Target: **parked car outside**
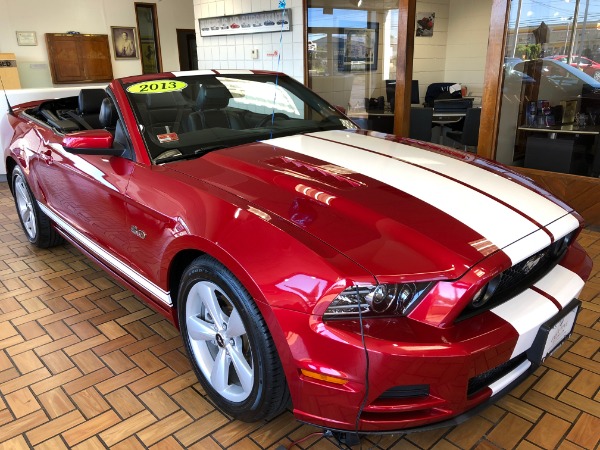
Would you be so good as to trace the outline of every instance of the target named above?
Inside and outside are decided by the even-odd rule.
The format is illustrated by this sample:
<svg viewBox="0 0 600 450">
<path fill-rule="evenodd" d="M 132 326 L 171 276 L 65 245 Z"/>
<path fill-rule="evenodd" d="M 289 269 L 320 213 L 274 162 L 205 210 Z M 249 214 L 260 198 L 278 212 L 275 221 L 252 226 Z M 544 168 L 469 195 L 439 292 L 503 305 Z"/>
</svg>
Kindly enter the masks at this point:
<svg viewBox="0 0 600 450">
<path fill-rule="evenodd" d="M 598 104 L 600 107 L 600 82 L 575 67 L 554 59 L 544 59 L 531 60 L 516 63 L 511 70 L 506 73 L 504 92 L 512 91 L 518 96 L 521 83 L 530 84 L 539 84 L 536 98 L 550 101 L 551 105 L 556 105 L 565 100 L 583 99 L 588 107 Z"/>
<path fill-rule="evenodd" d="M 577 68 L 581 70 L 595 79 L 596 81 L 600 82 L 600 63 L 597 62 L 583 56 L 579 56 L 573 55 L 570 65 Z M 568 55 L 555 55 L 557 56 L 547 57 L 550 59 L 556 60 L 564 63 L 568 62 Z"/>
</svg>

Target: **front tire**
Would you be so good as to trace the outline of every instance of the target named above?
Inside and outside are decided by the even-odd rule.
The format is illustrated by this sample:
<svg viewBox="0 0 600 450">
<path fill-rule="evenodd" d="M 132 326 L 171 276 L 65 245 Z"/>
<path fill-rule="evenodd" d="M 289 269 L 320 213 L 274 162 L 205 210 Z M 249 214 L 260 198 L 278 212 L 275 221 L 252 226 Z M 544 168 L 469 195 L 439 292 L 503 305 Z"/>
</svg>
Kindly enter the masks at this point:
<svg viewBox="0 0 600 450">
<path fill-rule="evenodd" d="M 17 166 L 13 169 L 12 180 L 13 194 L 18 215 L 23 229 L 30 243 L 41 248 L 47 248 L 61 244 L 63 240 L 53 227 L 49 218 L 41 210 L 27 183 L 25 177 L 21 168 Z"/>
<path fill-rule="evenodd" d="M 280 361 L 268 329 L 254 301 L 236 278 L 219 262 L 208 256 L 202 256 L 193 261 L 183 274 L 178 301 L 178 313 L 180 327 L 185 346 L 197 376 L 209 396 L 223 412 L 237 419 L 249 422 L 272 418 L 284 410 L 289 400 L 289 394 Z"/>
<path fill-rule="evenodd" d="M 599 70 L 594 73 L 593 77 L 595 80 L 600 82 L 600 70 Z"/>
</svg>

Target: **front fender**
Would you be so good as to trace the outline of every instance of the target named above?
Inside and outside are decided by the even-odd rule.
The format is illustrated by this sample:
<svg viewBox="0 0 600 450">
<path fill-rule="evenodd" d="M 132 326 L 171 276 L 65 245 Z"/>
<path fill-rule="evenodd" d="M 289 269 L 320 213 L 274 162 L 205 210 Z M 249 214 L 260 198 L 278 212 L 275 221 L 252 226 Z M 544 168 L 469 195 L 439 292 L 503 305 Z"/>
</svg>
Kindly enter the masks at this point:
<svg viewBox="0 0 600 450">
<path fill-rule="evenodd" d="M 203 228 L 213 230 L 209 238 L 191 234 L 183 234 L 172 241 L 166 249 L 164 260 L 170 263 L 161 268 L 160 280 L 180 280 L 172 270 L 179 270 L 176 262 L 182 254 L 193 252 L 208 254 L 217 259 L 233 273 L 257 302 L 281 308 L 307 313 L 311 313 L 318 300 L 328 295 L 334 296 L 352 282 L 374 282 L 373 276 L 364 269 L 331 247 L 295 226 L 279 218 L 257 210 L 250 205 L 222 204 L 218 219 L 213 219 L 210 225 Z M 174 293 L 177 287 L 170 285 L 169 290 Z"/>
</svg>

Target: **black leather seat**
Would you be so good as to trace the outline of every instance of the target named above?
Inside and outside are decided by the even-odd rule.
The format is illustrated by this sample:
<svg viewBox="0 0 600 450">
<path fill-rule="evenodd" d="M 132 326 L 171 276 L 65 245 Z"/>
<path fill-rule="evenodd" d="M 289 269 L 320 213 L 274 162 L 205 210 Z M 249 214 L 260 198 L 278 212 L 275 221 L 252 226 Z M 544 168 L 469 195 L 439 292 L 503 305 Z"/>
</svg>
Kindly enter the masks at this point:
<svg viewBox="0 0 600 450">
<path fill-rule="evenodd" d="M 186 122 L 189 115 L 192 111 L 191 107 L 180 92 L 167 92 L 165 93 L 150 94 L 145 96 L 145 105 L 138 104 L 142 114 L 146 116 L 145 120 L 153 134 L 161 134 L 173 132 L 177 133 L 183 129 L 182 124 Z"/>
<path fill-rule="evenodd" d="M 114 131 L 118 118 L 117 110 L 114 104 L 111 99 L 107 97 L 102 101 L 99 115 L 99 119 L 101 127 L 110 131 Z"/>
<path fill-rule="evenodd" d="M 188 119 L 188 128 L 192 130 L 199 130 L 209 128 L 218 128 L 241 129 L 247 128 L 244 124 L 242 118 L 234 112 L 225 110 L 229 103 L 229 99 L 233 97 L 227 88 L 221 85 L 202 85 L 199 89 L 196 104 L 197 111 L 191 114 Z"/>
<path fill-rule="evenodd" d="M 123 152 L 122 156 L 129 159 L 133 159 L 133 152 L 126 134 L 125 129 L 118 115 L 116 107 L 111 99 L 107 97 L 102 102 L 99 116 L 102 128 L 113 133 L 114 137 L 113 147 L 123 147 Z"/>
<path fill-rule="evenodd" d="M 89 125 L 89 129 L 95 129 L 102 128 L 99 116 L 102 104 L 104 99 L 107 98 L 107 94 L 105 90 L 92 88 L 94 89 L 82 89 L 79 94 L 78 101 L 78 115 L 83 121 Z"/>
</svg>

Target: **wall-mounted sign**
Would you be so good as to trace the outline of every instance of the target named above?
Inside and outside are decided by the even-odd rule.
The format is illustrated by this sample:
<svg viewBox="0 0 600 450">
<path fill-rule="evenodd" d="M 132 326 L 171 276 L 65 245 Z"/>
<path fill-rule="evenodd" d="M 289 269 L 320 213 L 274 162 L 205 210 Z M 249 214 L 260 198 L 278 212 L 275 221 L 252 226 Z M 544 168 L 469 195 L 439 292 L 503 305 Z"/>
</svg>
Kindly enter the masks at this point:
<svg viewBox="0 0 600 450">
<path fill-rule="evenodd" d="M 13 67 L 16 68 L 17 66 L 16 60 L 0 60 L 0 67 L 3 68 L 9 68 Z"/>
<path fill-rule="evenodd" d="M 16 31 L 17 42 L 19 46 L 37 46 L 37 39 L 35 31 Z"/>
<path fill-rule="evenodd" d="M 212 36 L 245 34 L 269 32 L 291 31 L 291 9 L 276 10 L 260 12 L 217 17 L 203 18 L 199 19 L 200 34 L 204 37 Z"/>
</svg>

